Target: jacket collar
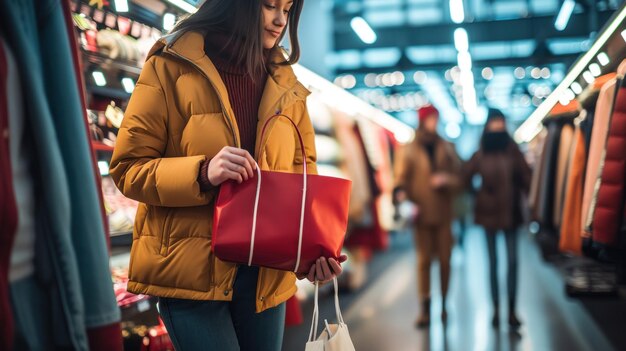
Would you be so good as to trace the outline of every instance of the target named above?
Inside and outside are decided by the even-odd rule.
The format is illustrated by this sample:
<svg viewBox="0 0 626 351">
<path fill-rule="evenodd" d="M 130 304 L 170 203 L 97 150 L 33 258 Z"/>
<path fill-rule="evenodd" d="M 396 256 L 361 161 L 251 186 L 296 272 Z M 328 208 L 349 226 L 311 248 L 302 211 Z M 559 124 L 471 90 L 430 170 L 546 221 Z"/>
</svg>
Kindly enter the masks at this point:
<svg viewBox="0 0 626 351">
<path fill-rule="evenodd" d="M 171 53 L 197 65 L 209 79 L 220 81 L 220 88 L 225 88 L 214 65 L 205 53 L 204 48 L 204 38 L 202 34 L 198 32 L 194 32 L 180 33 L 174 32 L 163 37 L 158 41 L 154 45 L 148 54 L 148 58 L 160 51 L 167 53 Z M 273 93 L 279 92 L 284 94 L 286 91 L 295 89 L 302 93 L 307 93 L 302 97 L 306 97 L 309 94 L 303 86 L 298 87 L 299 83 L 291 66 L 289 65 L 281 65 L 285 57 L 285 50 L 280 47 L 275 47 L 270 51 L 268 68 L 269 72 L 268 83 L 266 87 L 271 86 Z M 262 108 L 265 101 L 261 101 Z"/>
<path fill-rule="evenodd" d="M 278 64 L 284 61 L 285 55 L 284 49 L 277 47 L 270 52 L 268 68 L 269 74 L 260 104 L 258 113 L 260 126 L 264 124 L 271 116 L 282 111 L 298 100 L 304 100 L 310 93 L 297 79 L 291 66 Z M 224 107 L 228 113 L 236 135 L 238 136 L 238 130 L 232 107 L 228 98 L 227 90 L 216 68 L 204 51 L 204 36 L 198 32 L 179 33 L 175 32 L 161 38 L 153 47 L 148 54 L 148 58 L 161 51 L 181 58 L 193 64 L 210 80 L 217 92 Z"/>
</svg>

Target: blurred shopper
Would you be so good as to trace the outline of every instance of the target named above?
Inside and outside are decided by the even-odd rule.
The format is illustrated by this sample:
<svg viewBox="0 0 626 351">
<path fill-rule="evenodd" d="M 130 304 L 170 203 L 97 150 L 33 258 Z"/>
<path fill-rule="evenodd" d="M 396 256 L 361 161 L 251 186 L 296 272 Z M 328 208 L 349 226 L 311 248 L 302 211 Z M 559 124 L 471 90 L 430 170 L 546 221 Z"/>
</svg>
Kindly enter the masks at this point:
<svg viewBox="0 0 626 351">
<path fill-rule="evenodd" d="M 496 236 L 499 231 L 503 231 L 506 241 L 508 264 L 507 282 L 509 305 L 509 325 L 518 328 L 521 324 L 516 315 L 517 269 L 517 229 L 523 222 L 523 215 L 521 205 L 522 195 L 528 192 L 530 183 L 531 171 L 517 145 L 507 132 L 505 118 L 501 111 L 494 109 L 490 109 L 484 131 L 481 140 L 479 149 L 465 166 L 463 172 L 466 184 L 470 186 L 475 175 L 479 175 L 481 179 L 475 202 L 475 222 L 485 228 L 490 266 L 491 295 L 494 307 L 493 326 L 498 327 L 500 322 L 498 282 L 497 275 L 498 268 L 496 250 Z"/>
<path fill-rule="evenodd" d="M 450 259 L 453 242 L 451 224 L 454 218 L 453 204 L 456 191 L 460 186 L 460 160 L 452 144 L 442 139 L 436 132 L 440 113 L 431 104 L 418 110 L 419 124 L 415 140 L 404 148 L 402 157 L 398 158 L 396 177 L 396 187 L 394 198 L 397 203 L 407 199 L 416 204 L 419 212 L 417 217 L 414 237 L 417 249 L 418 273 L 418 296 L 422 306 L 420 315 L 416 322 L 416 327 L 427 327 L 430 323 L 430 276 L 431 262 L 434 257 L 439 259 L 441 279 L 442 311 L 441 317 L 443 322 L 447 321 L 446 302 L 450 271 Z"/>
<path fill-rule="evenodd" d="M 469 192 L 465 191 L 458 195 L 455 200 L 454 205 L 454 210 L 456 222 L 458 225 L 458 234 L 457 232 L 458 240 L 458 245 L 463 248 L 465 239 L 465 235 L 467 230 L 468 224 L 468 216 L 471 212 L 471 196 Z"/>
<path fill-rule="evenodd" d="M 140 202 L 131 254 L 129 292 L 159 296 L 160 313 L 177 350 L 281 350 L 285 317 L 285 302 L 296 292 L 295 275 L 290 272 L 238 265 L 218 260 L 211 250 L 211 228 L 214 201 L 220 184 L 227 181 L 243 182 L 253 177 L 256 163 L 252 155 L 266 154 L 258 163 L 262 169 L 302 173 L 302 162 L 307 162 L 308 170 L 316 173 L 314 132 L 306 107 L 306 97 L 309 93 L 297 80 L 291 67 L 299 58 L 300 51 L 296 33 L 303 0 L 206 0 L 196 13 L 178 23 L 171 34 L 157 42 L 150 53 L 129 103 L 113 155 L 111 173 L 123 194 Z M 270 126 L 270 136 L 262 141 L 256 124 L 262 124 L 276 113 L 281 113 L 293 119 L 302 132 L 308 160 L 299 159 L 291 123 L 280 119 Z M 311 280 L 328 281 L 343 270 L 335 259 L 320 258 L 307 276 Z M 287 57 L 278 45 L 289 27 L 291 54 Z"/>
</svg>

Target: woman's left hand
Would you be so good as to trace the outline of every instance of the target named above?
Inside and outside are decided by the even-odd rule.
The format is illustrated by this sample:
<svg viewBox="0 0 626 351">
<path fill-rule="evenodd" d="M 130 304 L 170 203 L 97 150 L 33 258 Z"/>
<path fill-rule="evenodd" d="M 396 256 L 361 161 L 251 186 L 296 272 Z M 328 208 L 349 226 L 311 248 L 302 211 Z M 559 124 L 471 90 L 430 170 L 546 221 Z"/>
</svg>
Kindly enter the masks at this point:
<svg viewBox="0 0 626 351">
<path fill-rule="evenodd" d="M 311 268 L 308 275 L 306 277 L 310 282 L 315 282 L 316 280 L 322 284 L 324 284 L 330 281 L 337 276 L 341 274 L 343 270 L 340 264 L 347 260 L 347 255 L 341 255 L 338 260 L 331 258 L 327 259 L 321 256 Z"/>
</svg>

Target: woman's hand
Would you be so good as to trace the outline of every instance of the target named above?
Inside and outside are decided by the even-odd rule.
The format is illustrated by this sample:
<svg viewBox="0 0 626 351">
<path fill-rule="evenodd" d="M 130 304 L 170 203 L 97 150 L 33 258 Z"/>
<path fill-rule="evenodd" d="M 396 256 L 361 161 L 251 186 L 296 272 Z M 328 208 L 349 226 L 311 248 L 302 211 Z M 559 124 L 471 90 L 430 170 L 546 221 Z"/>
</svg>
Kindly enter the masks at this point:
<svg viewBox="0 0 626 351">
<path fill-rule="evenodd" d="M 207 172 L 208 179 L 213 186 L 217 186 L 228 180 L 234 180 L 240 183 L 253 177 L 256 169 L 256 164 L 254 158 L 250 155 L 248 151 L 241 149 L 228 146 L 222 149 L 210 162 Z"/>
<path fill-rule="evenodd" d="M 321 285 L 331 281 L 335 277 L 340 275 L 343 270 L 340 264 L 347 260 L 347 255 L 341 255 L 338 260 L 332 259 L 334 258 L 327 259 L 323 257 L 318 258 L 315 264 L 311 268 L 307 276 L 303 274 L 298 276 L 299 279 L 304 279 L 305 277 L 312 282 L 319 281 Z"/>
<path fill-rule="evenodd" d="M 450 176 L 449 178 L 448 174 L 442 173 L 437 173 L 433 175 L 432 175 L 430 181 L 431 179 L 431 186 L 435 189 L 440 189 L 444 187 L 449 185 L 450 181 Z"/>
</svg>

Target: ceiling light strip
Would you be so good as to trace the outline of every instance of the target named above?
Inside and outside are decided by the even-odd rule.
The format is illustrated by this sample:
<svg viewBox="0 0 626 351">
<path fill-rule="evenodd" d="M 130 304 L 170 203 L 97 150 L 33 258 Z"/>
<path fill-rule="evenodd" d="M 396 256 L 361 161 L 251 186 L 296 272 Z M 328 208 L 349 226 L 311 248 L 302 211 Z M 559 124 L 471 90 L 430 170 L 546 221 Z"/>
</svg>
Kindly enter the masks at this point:
<svg viewBox="0 0 626 351">
<path fill-rule="evenodd" d="M 391 131 L 399 142 L 403 143 L 410 142 L 414 136 L 414 132 L 413 128 L 400 121 L 392 116 L 362 100 L 349 92 L 336 86 L 336 85 L 299 64 L 296 64 L 292 66 L 298 79 L 306 86 L 319 93 L 322 100 L 327 104 L 353 117 L 360 118 L 366 118 L 385 129 Z"/>
<path fill-rule="evenodd" d="M 563 93 L 586 69 L 588 65 L 595 57 L 608 40 L 626 18 L 626 7 L 624 4 L 620 11 L 613 20 L 599 36 L 595 43 L 591 47 L 574 65 L 562 81 L 553 92 L 529 117 L 515 132 L 514 137 L 517 142 L 528 142 L 534 138 L 541 130 L 540 126 L 543 119 L 555 105 L 559 100 Z"/>
</svg>

